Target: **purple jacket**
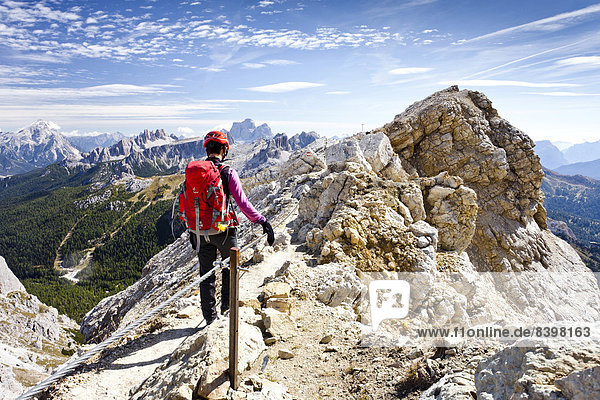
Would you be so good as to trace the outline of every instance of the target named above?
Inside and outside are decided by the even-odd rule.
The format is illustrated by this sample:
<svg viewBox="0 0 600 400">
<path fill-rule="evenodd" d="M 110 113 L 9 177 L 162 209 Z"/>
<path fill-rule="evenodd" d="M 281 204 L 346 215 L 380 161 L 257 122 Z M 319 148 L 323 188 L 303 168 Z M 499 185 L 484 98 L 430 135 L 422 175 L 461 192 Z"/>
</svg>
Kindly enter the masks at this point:
<svg viewBox="0 0 600 400">
<path fill-rule="evenodd" d="M 266 218 L 258 212 L 250 202 L 244 193 L 243 188 L 238 175 L 236 171 L 232 168 L 230 168 L 229 179 L 229 190 L 231 195 L 239 207 L 242 212 L 252 223 L 256 223 L 260 224 L 266 221 Z"/>
</svg>

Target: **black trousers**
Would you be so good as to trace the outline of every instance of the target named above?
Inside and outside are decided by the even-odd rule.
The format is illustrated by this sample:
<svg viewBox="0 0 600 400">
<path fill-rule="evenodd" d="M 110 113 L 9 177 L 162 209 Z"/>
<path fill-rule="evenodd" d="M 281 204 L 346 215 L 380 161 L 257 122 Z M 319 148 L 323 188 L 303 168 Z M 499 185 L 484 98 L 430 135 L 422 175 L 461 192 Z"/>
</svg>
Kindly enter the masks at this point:
<svg viewBox="0 0 600 400">
<path fill-rule="evenodd" d="M 198 250 L 199 272 L 201 276 L 205 274 L 213 268 L 213 264 L 217 257 L 217 250 L 221 253 L 221 259 L 229 258 L 231 247 L 237 247 L 237 238 L 235 229 L 230 229 L 226 232 L 209 236 L 210 241 L 208 243 L 203 236 L 200 236 L 200 246 Z M 201 307 L 204 318 L 209 323 L 216 319 L 218 314 L 216 309 L 215 284 L 216 277 L 213 272 L 207 279 L 200 283 L 200 289 Z M 229 268 L 223 268 L 222 273 L 221 302 L 221 311 L 222 313 L 229 309 L 229 283 L 230 272 Z M 190 241 L 194 250 L 196 250 L 196 235 L 190 232 Z"/>
</svg>

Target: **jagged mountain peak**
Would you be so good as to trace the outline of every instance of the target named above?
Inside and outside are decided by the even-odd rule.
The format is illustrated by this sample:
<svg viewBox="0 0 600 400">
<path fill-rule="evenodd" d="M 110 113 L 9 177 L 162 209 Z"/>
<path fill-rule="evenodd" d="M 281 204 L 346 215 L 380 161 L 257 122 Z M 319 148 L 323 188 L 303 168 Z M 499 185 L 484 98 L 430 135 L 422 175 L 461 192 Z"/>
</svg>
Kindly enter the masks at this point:
<svg viewBox="0 0 600 400">
<path fill-rule="evenodd" d="M 71 145 L 68 141 L 59 131 L 60 127 L 56 123 L 40 119 L 14 133 L 8 132 L 4 132 L 0 133 L 0 152 L 3 156 L 0 160 L 0 175 L 13 175 L 29 171 L 36 168 L 44 167 L 50 164 L 67 159 L 76 159 L 80 157 L 79 151 Z"/>
<path fill-rule="evenodd" d="M 21 128 L 17 133 L 22 133 L 40 131 L 53 131 L 57 133 L 61 129 L 59 125 L 51 121 L 44 120 L 39 118 L 38 120 L 25 127 Z"/>
<path fill-rule="evenodd" d="M 273 134 L 270 127 L 266 123 L 256 126 L 256 123 L 251 119 L 247 118 L 241 122 L 233 122 L 230 132 L 231 136 L 237 141 L 247 142 L 251 142 L 259 138 L 271 138 Z"/>
</svg>

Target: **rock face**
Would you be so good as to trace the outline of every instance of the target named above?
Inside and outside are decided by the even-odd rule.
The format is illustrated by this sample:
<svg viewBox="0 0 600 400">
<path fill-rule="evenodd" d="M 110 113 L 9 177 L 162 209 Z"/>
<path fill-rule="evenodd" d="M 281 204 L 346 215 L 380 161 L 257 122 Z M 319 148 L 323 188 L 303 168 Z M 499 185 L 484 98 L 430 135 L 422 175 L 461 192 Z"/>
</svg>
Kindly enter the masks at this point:
<svg viewBox="0 0 600 400">
<path fill-rule="evenodd" d="M 24 292 L 26 291 L 24 287 L 18 279 L 12 272 L 8 267 L 4 258 L 0 256 L 0 294 L 5 296 L 9 293 L 15 291 L 19 291 Z"/>
<path fill-rule="evenodd" d="M 246 119 L 241 122 L 233 122 L 230 132 L 235 141 L 246 142 L 251 142 L 257 139 L 262 138 L 271 138 L 273 135 L 270 128 L 266 123 L 259 126 L 258 127 L 252 119 Z"/>
<path fill-rule="evenodd" d="M 296 150 L 304 148 L 319 139 L 319 135 L 314 131 L 308 132 L 302 132 L 291 137 L 289 141 L 290 146 L 292 150 Z"/>
<path fill-rule="evenodd" d="M 598 370 L 600 363 L 600 348 L 596 346 L 568 348 L 529 348 L 509 347 L 481 362 L 477 368 L 475 375 L 475 384 L 477 389 L 478 397 L 484 400 L 507 399 L 511 398 L 520 399 L 593 399 L 598 398 L 600 391 L 598 383 Z"/>
<path fill-rule="evenodd" d="M 6 265 L 4 258 L 0 257 L 0 322 L 0 380 L 0 397 L 4 399 L 16 398 L 28 387 L 47 377 L 51 369 L 65 362 L 70 354 L 75 351 L 75 333 L 78 327 L 76 323 L 63 315 L 59 315 L 55 308 L 49 307 L 39 301 L 37 297 L 29 294 Z"/>
<path fill-rule="evenodd" d="M 23 173 L 36 168 L 41 168 L 53 163 L 67 159 L 76 159 L 80 157 L 79 151 L 72 146 L 63 135 L 59 133 L 60 126 L 48 121 L 39 120 L 34 123 L 22 129 L 15 133 L 7 132 L 0 132 L 0 175 L 13 175 Z"/>
<path fill-rule="evenodd" d="M 539 159 L 534 153 L 532 140 L 500 117 L 487 98 L 481 93 L 451 87 L 414 104 L 380 130 L 388 135 L 395 151 L 412 165 L 420 176 L 435 176 L 443 172 L 460 177 L 466 186 L 476 192 L 478 209 L 474 239 L 467 249 L 472 262 L 481 270 L 523 270 L 545 268 L 552 264 L 554 256 L 549 251 L 548 239 L 543 233 L 546 228 L 546 219 L 541 188 L 543 174 Z M 445 236 L 441 228 L 439 236 Z"/>
</svg>

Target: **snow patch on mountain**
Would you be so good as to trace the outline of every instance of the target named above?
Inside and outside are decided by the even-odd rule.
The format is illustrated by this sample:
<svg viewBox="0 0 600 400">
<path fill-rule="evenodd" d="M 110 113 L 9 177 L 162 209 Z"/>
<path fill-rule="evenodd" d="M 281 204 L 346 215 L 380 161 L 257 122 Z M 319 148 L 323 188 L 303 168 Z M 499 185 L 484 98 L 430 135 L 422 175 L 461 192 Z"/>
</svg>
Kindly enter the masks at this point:
<svg viewBox="0 0 600 400">
<path fill-rule="evenodd" d="M 73 147 L 59 131 L 60 127 L 56 124 L 50 121 L 38 120 L 32 124 L 21 129 L 15 133 L 5 132 L 0 132 L 0 174 L 5 175 L 12 175 L 26 172 L 38 168 L 42 168 L 50 164 L 67 159 L 71 159 L 75 160 L 81 158 L 80 151 Z"/>
</svg>

